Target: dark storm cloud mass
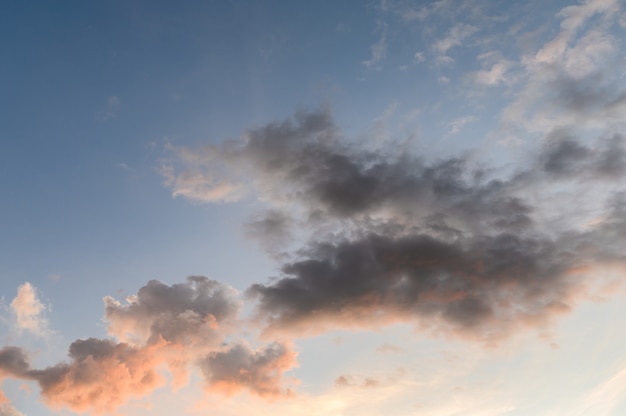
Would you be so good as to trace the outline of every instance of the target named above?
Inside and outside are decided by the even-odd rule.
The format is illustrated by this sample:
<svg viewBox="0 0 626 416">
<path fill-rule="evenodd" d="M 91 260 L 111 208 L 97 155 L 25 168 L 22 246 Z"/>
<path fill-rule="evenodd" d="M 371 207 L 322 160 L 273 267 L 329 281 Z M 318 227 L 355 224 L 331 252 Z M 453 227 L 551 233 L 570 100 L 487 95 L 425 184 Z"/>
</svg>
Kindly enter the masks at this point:
<svg viewBox="0 0 626 416">
<path fill-rule="evenodd" d="M 330 328 L 350 326 L 367 327 L 403 320 L 493 339 L 504 336 L 520 326 L 546 323 L 553 314 L 567 310 L 581 289 L 584 274 L 600 264 L 613 245 L 625 242 L 622 234 L 607 242 L 605 225 L 614 217 L 587 218 L 588 223 L 569 223 L 569 229 L 555 227 L 543 211 L 558 211 L 560 184 L 574 184 L 572 198 L 596 198 L 588 187 L 618 184 L 626 169 L 624 141 L 620 135 L 600 135 L 594 142 L 584 141 L 569 129 L 556 129 L 546 136 L 532 161 L 505 177 L 483 166 L 474 166 L 464 157 L 452 157 L 429 162 L 403 151 L 370 151 L 344 141 L 328 110 L 323 110 L 297 113 L 292 119 L 247 131 L 243 141 L 203 149 L 195 155 L 194 167 L 204 169 L 204 175 L 228 174 L 228 168 L 252 177 L 252 188 L 271 208 L 271 215 L 253 222 L 258 234 L 287 233 L 286 225 L 300 225 L 299 231 L 309 229 L 311 241 L 281 268 L 283 274 L 270 284 L 255 284 L 246 292 L 257 301 L 257 319 L 269 332 L 314 333 Z M 603 212 L 607 214 L 609 191 L 600 195 Z M 528 197 L 541 191 L 552 199 Z M 212 171 L 214 160 L 220 159 L 220 172 Z M 589 201 L 579 200 L 583 212 Z M 619 255 L 613 259 L 621 265 L 624 256 Z"/>
<path fill-rule="evenodd" d="M 515 326 L 565 307 L 570 287 L 576 283 L 572 273 L 585 262 L 577 257 L 580 240 L 558 241 L 532 236 L 523 236 L 507 233 L 495 235 L 445 240 L 425 234 L 417 234 L 400 238 L 371 235 L 337 244 L 318 245 L 305 254 L 307 258 L 287 265 L 283 269 L 285 277 L 268 286 L 258 284 L 251 287 L 248 292 L 260 300 L 259 310 L 270 331 L 277 329 L 305 333 L 341 326 L 368 327 L 391 322 L 411 320 L 424 320 L 463 331 L 474 331 L 483 335 L 497 327 L 503 336 Z"/>
</svg>

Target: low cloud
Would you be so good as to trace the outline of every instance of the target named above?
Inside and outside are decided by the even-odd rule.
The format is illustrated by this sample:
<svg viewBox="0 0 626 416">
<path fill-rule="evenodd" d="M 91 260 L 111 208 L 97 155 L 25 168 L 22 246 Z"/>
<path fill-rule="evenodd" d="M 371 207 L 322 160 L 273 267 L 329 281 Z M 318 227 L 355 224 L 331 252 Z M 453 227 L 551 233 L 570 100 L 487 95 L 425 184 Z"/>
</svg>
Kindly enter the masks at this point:
<svg viewBox="0 0 626 416">
<path fill-rule="evenodd" d="M 253 284 L 246 293 L 257 301 L 256 320 L 268 334 L 311 335 L 334 328 L 351 327 L 369 328 L 401 321 L 413 322 L 417 327 L 480 339 L 492 343 L 522 328 L 547 326 L 552 318 L 570 310 L 589 286 L 592 274 L 609 257 L 621 268 L 625 259 L 613 252 L 607 240 L 607 223 L 620 219 L 611 212 L 625 169 L 623 139 L 618 135 L 600 135 L 593 141 L 577 137 L 575 132 L 556 130 L 549 133 L 527 164 L 506 175 L 461 156 L 429 161 L 396 149 L 372 151 L 356 148 L 343 139 L 328 110 L 322 110 L 298 113 L 291 119 L 247 131 L 241 141 L 205 148 L 195 153 L 190 149 L 175 149 L 179 153 L 196 154 L 196 164 L 203 164 L 210 175 L 220 173 L 229 181 L 246 172 L 250 192 L 271 207 L 273 221 L 259 221 L 257 226 L 271 225 L 286 234 L 293 225 L 308 241 L 280 267 L 281 275 L 268 284 Z M 594 197 L 578 201 L 579 216 L 572 215 L 569 222 L 554 222 L 564 191 L 578 199 L 590 181 L 597 184 Z M 222 164 L 219 172 L 212 171 L 210 161 L 219 158 Z M 624 240 L 624 235 L 613 236 L 613 245 Z M 600 222 L 588 215 L 603 213 Z"/>
<path fill-rule="evenodd" d="M 69 351 L 70 363 L 61 363 L 42 370 L 30 370 L 25 378 L 37 381 L 41 388 L 41 394 L 47 404 L 56 409 L 66 407 L 77 412 L 92 411 L 98 413 L 111 412 L 130 399 L 142 397 L 150 393 L 155 389 L 165 384 L 165 378 L 156 370 L 161 361 L 155 347 L 136 348 L 124 343 L 117 343 L 113 341 L 90 338 L 76 341 L 70 345 Z"/>
<path fill-rule="evenodd" d="M 228 350 L 210 353 L 200 364 L 211 389 L 220 391 L 227 395 L 231 395 L 246 388 L 262 397 L 288 396 L 293 395 L 293 391 L 282 387 L 282 374 L 296 366 L 296 354 L 284 344 L 278 343 L 273 343 L 255 351 L 242 344 L 234 346 Z"/>
<path fill-rule="evenodd" d="M 54 409 L 66 408 L 76 412 L 110 413 L 129 400 L 146 396 L 168 383 L 163 370 L 169 370 L 174 388 L 187 383 L 189 371 L 196 369 L 205 376 L 208 393 L 230 395 L 244 389 L 262 397 L 277 397 L 290 395 L 291 390 L 284 386 L 283 374 L 296 365 L 296 354 L 289 344 L 274 342 L 251 349 L 243 337 L 244 323 L 238 319 L 240 304 L 237 292 L 228 286 L 202 276 L 191 276 L 183 283 L 169 285 L 154 280 L 149 282 L 124 303 L 105 296 L 105 317 L 111 339 L 90 338 L 76 340 L 69 347 L 68 360 L 43 369 L 32 368 L 28 354 L 19 347 L 5 347 L 0 350 L 0 379 L 11 378 L 34 381 L 39 384 L 43 400 Z"/>
<path fill-rule="evenodd" d="M 219 345 L 229 324 L 233 324 L 239 311 L 240 303 L 235 290 L 228 286 L 202 276 L 187 277 L 187 282 L 169 286 L 159 281 L 152 280 L 139 290 L 137 295 L 128 298 L 124 304 L 111 297 L 105 297 L 105 318 L 107 322 L 109 334 L 121 340 L 137 345 L 153 345 L 162 342 L 190 346 L 210 346 Z"/>
</svg>

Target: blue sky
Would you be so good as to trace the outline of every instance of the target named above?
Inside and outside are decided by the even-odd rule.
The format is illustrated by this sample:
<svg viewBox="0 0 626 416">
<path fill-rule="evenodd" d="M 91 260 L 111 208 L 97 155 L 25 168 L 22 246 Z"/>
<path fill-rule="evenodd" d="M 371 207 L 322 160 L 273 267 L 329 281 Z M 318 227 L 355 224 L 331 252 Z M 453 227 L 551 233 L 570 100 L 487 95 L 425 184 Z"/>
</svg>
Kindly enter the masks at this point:
<svg viewBox="0 0 626 416">
<path fill-rule="evenodd" d="M 626 159 L 626 63 L 624 49 L 626 6 L 622 0 L 548 1 L 427 1 L 387 0 L 336 4 L 299 1 L 233 2 L 9 2 L 0 6 L 0 135 L 3 147 L 0 157 L 0 340 L 1 416 L 96 414 L 193 414 L 454 415 L 620 415 L 626 410 L 623 314 L 626 227 L 624 223 Z"/>
</svg>

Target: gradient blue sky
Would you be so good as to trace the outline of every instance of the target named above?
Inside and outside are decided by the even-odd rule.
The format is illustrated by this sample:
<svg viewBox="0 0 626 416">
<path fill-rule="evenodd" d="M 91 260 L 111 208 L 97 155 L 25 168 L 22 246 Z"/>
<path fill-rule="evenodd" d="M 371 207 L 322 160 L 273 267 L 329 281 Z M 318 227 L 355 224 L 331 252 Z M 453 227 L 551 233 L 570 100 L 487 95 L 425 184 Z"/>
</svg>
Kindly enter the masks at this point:
<svg viewBox="0 0 626 416">
<path fill-rule="evenodd" d="M 0 308 L 0 377 L 7 401 L 0 405 L 0 416 L 96 414 L 335 415 L 575 415 L 606 416 L 626 414 L 626 340 L 624 294 L 626 137 L 626 5 L 622 0 L 546 1 L 440 0 L 436 1 L 398 0 L 329 2 L 232 0 L 219 2 L 111 1 L 94 2 L 8 1 L 0 5 L 0 193 Z M 110 406 L 71 403 L 72 388 L 96 388 L 109 380 L 107 360 L 87 387 L 78 382 L 41 394 L 43 372 L 60 362 L 76 364 L 67 354 L 72 342 L 97 338 L 155 359 L 148 365 L 169 382 L 134 394 L 117 393 Z M 477 256 L 486 240 L 504 236 L 523 241 L 510 268 L 485 284 L 472 281 L 470 259 L 460 266 L 441 265 L 436 284 L 459 278 L 460 290 L 425 289 L 411 306 L 396 306 L 398 286 L 422 280 L 419 270 L 430 254 L 423 245 L 432 240 Z M 170 316 L 167 295 L 153 295 L 166 312 L 123 303 L 154 279 L 167 288 L 196 288 L 187 276 L 205 276 L 219 283 L 221 301 L 242 305 L 214 328 L 205 315 L 200 328 L 216 337 L 206 344 L 191 333 L 172 335 L 164 327 L 188 328 L 181 322 L 205 307 L 196 302 Z M 276 353 L 266 368 L 251 358 L 248 370 L 260 378 L 239 378 L 211 364 L 209 357 L 235 358 L 225 353 L 236 344 L 259 355 Z M 380 272 L 341 263 L 342 247 L 377 249 L 400 252 L 394 268 L 382 257 Z M 187 381 L 172 387 L 171 355 L 178 347 L 190 372 Z M 31 363 L 28 372 L 1 366 L 8 347 L 16 346 Z M 348 178 L 332 172 L 338 159 L 351 162 Z M 332 272 L 310 271 L 311 262 L 328 260 Z M 159 327 L 165 347 L 147 338 Z M 522 278 L 515 273 L 526 263 L 537 265 Z M 215 380 L 229 379 L 234 393 Z M 103 305 L 106 295 L 122 303 Z M 420 196 L 432 184 L 433 195 Z"/>
</svg>

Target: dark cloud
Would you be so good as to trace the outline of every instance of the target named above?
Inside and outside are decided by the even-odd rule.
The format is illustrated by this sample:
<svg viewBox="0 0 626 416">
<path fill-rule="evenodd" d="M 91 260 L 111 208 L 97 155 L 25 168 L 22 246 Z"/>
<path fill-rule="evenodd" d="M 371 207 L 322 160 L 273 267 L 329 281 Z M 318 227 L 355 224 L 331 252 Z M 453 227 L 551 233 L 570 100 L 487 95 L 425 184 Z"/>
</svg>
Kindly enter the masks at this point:
<svg viewBox="0 0 626 416">
<path fill-rule="evenodd" d="M 605 146 L 600 151 L 593 167 L 596 174 L 602 177 L 617 178 L 623 177 L 626 172 L 626 150 L 624 146 L 624 137 L 616 134 L 606 141 Z"/>
<path fill-rule="evenodd" d="M 334 244 L 318 244 L 309 250 L 305 259 L 286 265 L 283 269 L 285 276 L 270 285 L 255 284 L 249 290 L 249 294 L 259 300 L 259 316 L 270 332 L 277 330 L 301 333 L 314 333 L 334 327 L 369 327 L 392 322 L 409 320 L 430 322 L 480 336 L 497 337 L 529 320 L 549 315 L 558 307 L 567 308 L 568 294 L 575 281 L 571 279 L 572 270 L 583 266 L 588 259 L 577 258 L 579 239 L 555 240 L 530 235 L 524 236 L 503 233 L 493 236 L 471 237 L 447 241 L 424 234 L 395 238 L 369 234 L 360 239 Z M 507 323 L 496 335 L 488 331 Z"/>
<path fill-rule="evenodd" d="M 533 160 L 508 175 L 486 167 L 473 165 L 467 157 L 449 157 L 429 162 L 394 147 L 374 152 L 344 141 L 328 110 L 300 112 L 285 122 L 273 123 L 246 132 L 242 141 L 211 147 L 209 152 L 197 157 L 209 176 L 232 170 L 248 175 L 259 198 L 270 206 L 270 215 L 259 217 L 250 228 L 270 241 L 277 234 L 288 235 L 290 226 L 303 226 L 296 231 L 311 241 L 280 268 L 283 274 L 271 283 L 251 285 L 247 293 L 258 301 L 256 317 L 269 332 L 276 330 L 314 333 L 332 327 L 352 326 L 369 327 L 404 319 L 428 326 L 439 326 L 494 339 L 531 322 L 546 322 L 553 314 L 567 310 L 580 288 L 580 271 L 591 268 L 607 253 L 606 231 L 600 231 L 601 215 L 581 217 L 580 223 L 557 221 L 559 199 L 589 195 L 588 199 L 579 202 L 581 212 L 606 212 L 606 188 L 586 192 L 590 180 L 609 185 L 622 178 L 626 169 L 623 139 L 618 135 L 583 140 L 569 129 L 556 129 L 545 137 Z M 227 171 L 213 172 L 210 161 L 217 158 L 226 165 Z"/>
<path fill-rule="evenodd" d="M 584 145 L 570 134 L 561 130 L 556 130 L 547 136 L 544 148 L 538 157 L 540 168 L 550 176 L 565 179 L 578 179 L 582 178 L 589 179 L 606 180 L 616 179 L 622 177 L 626 171 L 626 150 L 624 146 L 624 140 L 621 135 L 615 134 L 610 137 L 600 139 L 595 147 Z"/>
<path fill-rule="evenodd" d="M 242 344 L 236 345 L 226 350 L 210 354 L 199 364 L 211 388 L 229 395 L 237 392 L 244 388 L 248 388 L 257 395 L 265 397 L 286 396 L 294 394 L 291 390 L 283 388 L 282 374 L 296 365 L 296 355 L 287 345 L 279 343 L 273 343 L 263 348 L 255 351 Z"/>
<path fill-rule="evenodd" d="M 139 344 L 154 344 L 163 340 L 168 342 L 191 346 L 195 344 L 210 345 L 221 342 L 224 331 L 223 327 L 234 320 L 238 312 L 240 304 L 235 290 L 219 282 L 200 276 L 193 276 L 188 278 L 186 283 L 167 285 L 159 281 L 153 280 L 139 290 L 136 296 L 130 298 L 128 303 L 123 304 L 110 297 L 104 297 L 105 317 L 108 323 L 109 333 L 123 340 Z"/>
<path fill-rule="evenodd" d="M 230 395 L 241 390 L 247 390 L 264 397 L 287 395 L 291 392 L 282 386 L 282 374 L 296 365 L 296 355 L 286 344 L 270 343 L 254 351 L 240 343 L 244 324 L 238 317 L 240 302 L 237 292 L 230 287 L 202 276 L 190 276 L 185 283 L 170 285 L 154 280 L 149 282 L 123 304 L 109 297 L 104 298 L 109 333 L 116 338 L 108 339 L 89 338 L 76 340 L 69 346 L 68 361 L 41 369 L 31 368 L 26 352 L 16 347 L 5 347 L 0 350 L 0 378 L 15 378 L 34 381 L 40 385 L 42 399 L 54 409 L 66 408 L 76 412 L 110 413 L 131 399 L 145 397 L 168 382 L 163 371 L 169 370 L 173 384 L 179 386 L 185 384 L 190 367 L 200 369 L 207 377 L 207 389 L 212 392 Z"/>
<path fill-rule="evenodd" d="M 565 139 L 551 145 L 547 150 L 542 161 L 542 166 L 545 171 L 551 174 L 558 175 L 574 175 L 581 167 L 582 162 L 586 161 L 590 154 L 590 149 L 581 145 L 577 141 L 569 139 Z"/>
<path fill-rule="evenodd" d="M 244 140 L 226 145 L 209 147 L 195 153 L 188 149 L 178 149 L 179 154 L 194 154 L 193 161 L 183 165 L 177 175 L 185 175 L 194 170 L 203 170 L 201 175 L 219 183 L 234 179 L 246 171 L 247 181 L 272 208 L 269 215 L 253 221 L 249 231 L 258 237 L 267 231 L 267 242 L 275 245 L 277 236 L 289 236 L 289 225 L 307 223 L 317 228 L 332 221 L 353 224 L 392 215 L 412 224 L 426 217 L 453 217 L 461 228 L 496 225 L 502 228 L 517 228 L 528 223 L 530 207 L 517 197 L 508 193 L 510 183 L 488 178 L 481 169 L 474 167 L 463 157 L 454 157 L 427 163 L 419 158 L 393 148 L 388 151 L 367 151 L 345 143 L 327 110 L 297 113 L 292 120 L 272 124 L 246 132 Z M 216 175 L 226 175 L 229 179 L 215 179 Z M 293 215 L 298 215 L 303 222 L 292 220 Z"/>
<path fill-rule="evenodd" d="M 0 351 L 0 378 L 9 376 L 20 377 L 26 373 L 30 366 L 28 356 L 20 348 L 14 347 L 3 347 Z"/>
</svg>

